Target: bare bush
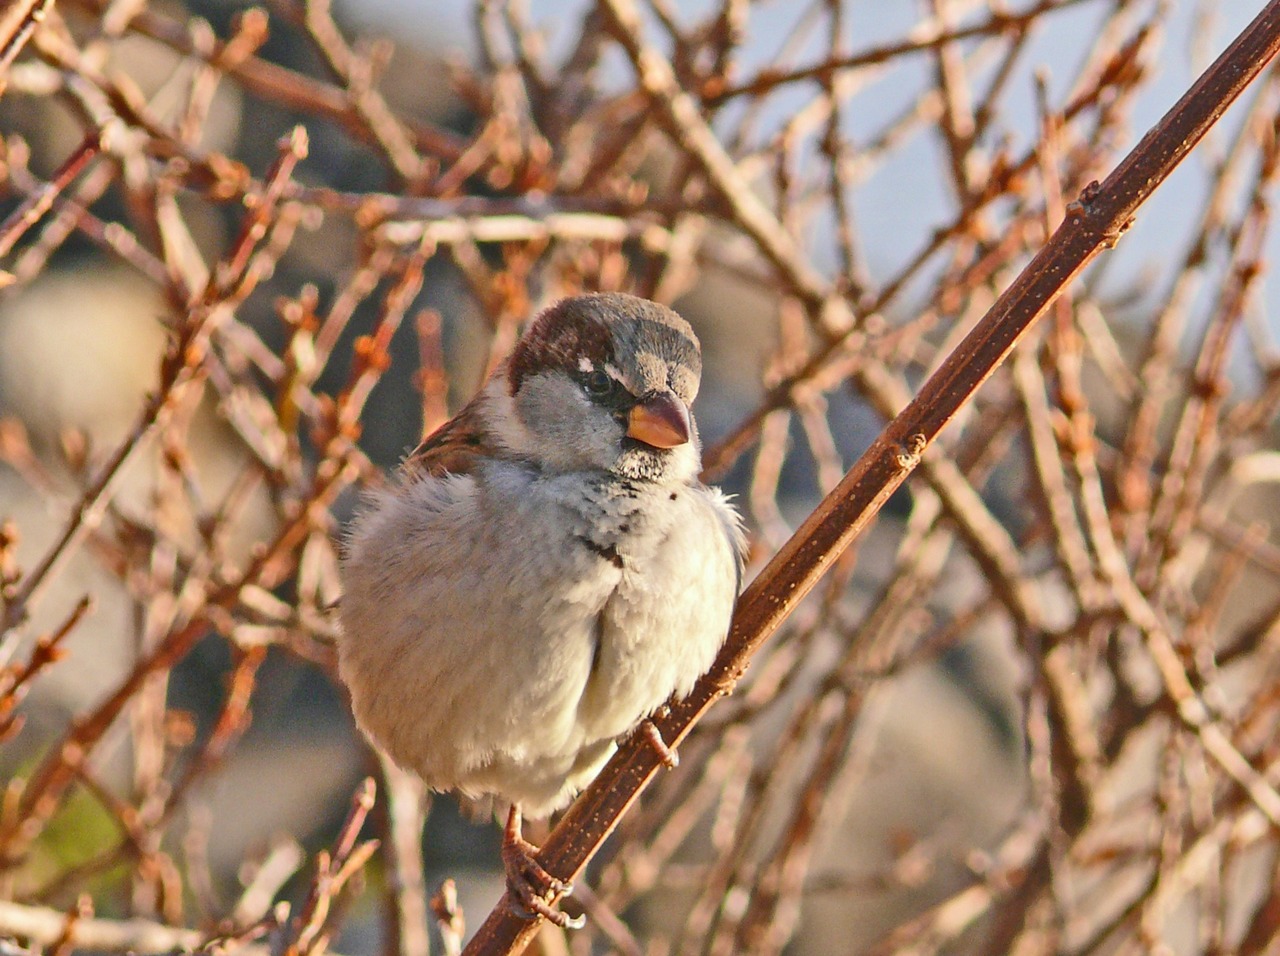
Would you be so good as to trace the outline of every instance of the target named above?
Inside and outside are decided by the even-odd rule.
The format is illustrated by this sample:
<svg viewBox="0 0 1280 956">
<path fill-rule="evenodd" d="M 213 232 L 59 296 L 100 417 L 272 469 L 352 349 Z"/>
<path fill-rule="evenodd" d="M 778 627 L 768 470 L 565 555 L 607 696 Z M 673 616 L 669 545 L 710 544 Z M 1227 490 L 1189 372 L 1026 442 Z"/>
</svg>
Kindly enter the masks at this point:
<svg viewBox="0 0 1280 956">
<path fill-rule="evenodd" d="M 1263 69 L 1280 42 L 1280 4 L 1273 3 L 1150 139 L 1133 144 L 1217 50 L 1213 10 L 1119 0 L 1037 0 L 1012 8 L 934 0 L 914 19 L 873 4 L 708 4 L 694 16 L 657 1 L 599 0 L 545 32 L 519 2 L 477 2 L 474 55 L 440 59 L 344 29 L 321 0 L 240 8 L 19 0 L 0 18 L 5 217 L 0 225 L 0 767 L 0 938 L 48 950 L 325 949 L 456 952 L 498 891 L 458 846 L 485 834 L 430 806 L 417 783 L 361 749 L 341 701 L 331 646 L 339 537 L 357 492 L 468 397 L 540 304 L 582 289 L 622 289 L 676 304 L 703 335 L 708 377 L 700 406 L 707 476 L 738 492 L 753 530 L 753 572 L 727 651 L 693 697 L 662 717 L 682 764 L 633 804 L 657 757 L 627 746 L 546 840 L 551 872 L 579 880 L 588 929 L 570 937 L 542 927 L 537 944 L 579 953 L 1268 952 L 1280 929 L 1280 799 L 1276 749 L 1280 545 L 1272 528 L 1280 370 L 1266 298 L 1280 80 Z M 539 930 L 496 908 L 469 949 L 502 953 Z M 1239 93 L 1235 107 L 1150 208 L 1134 212 Z M 1189 31 L 1195 69 L 1182 78 L 1168 30 Z"/>
</svg>

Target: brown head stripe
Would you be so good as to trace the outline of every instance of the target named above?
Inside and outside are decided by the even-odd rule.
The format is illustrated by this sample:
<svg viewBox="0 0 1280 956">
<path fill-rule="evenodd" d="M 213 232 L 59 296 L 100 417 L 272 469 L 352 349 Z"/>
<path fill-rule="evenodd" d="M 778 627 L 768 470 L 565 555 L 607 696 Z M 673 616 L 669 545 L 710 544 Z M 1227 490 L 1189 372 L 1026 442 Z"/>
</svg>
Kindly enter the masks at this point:
<svg viewBox="0 0 1280 956">
<path fill-rule="evenodd" d="M 634 334 L 627 343 L 635 353 L 651 352 L 669 361 L 678 362 L 700 371 L 700 352 L 696 341 L 662 315 L 665 309 L 652 303 L 630 297 L 601 295 L 570 298 L 551 306 L 538 317 L 516 346 L 508 370 L 508 386 L 512 394 L 518 390 L 525 377 L 540 369 L 559 368 L 571 373 L 580 372 L 580 360 L 585 357 L 596 369 L 616 360 L 610 317 L 622 312 L 634 323 Z"/>
</svg>

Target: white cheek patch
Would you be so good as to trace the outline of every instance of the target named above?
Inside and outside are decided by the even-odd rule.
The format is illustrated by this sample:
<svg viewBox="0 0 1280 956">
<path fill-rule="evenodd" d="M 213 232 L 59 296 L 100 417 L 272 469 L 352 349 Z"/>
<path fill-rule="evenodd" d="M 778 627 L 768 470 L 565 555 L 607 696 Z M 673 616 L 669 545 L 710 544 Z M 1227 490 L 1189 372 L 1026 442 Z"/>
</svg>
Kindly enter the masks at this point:
<svg viewBox="0 0 1280 956">
<path fill-rule="evenodd" d="M 624 378 L 620 370 L 611 363 L 606 363 L 604 370 L 612 379 L 621 383 L 624 382 Z"/>
</svg>

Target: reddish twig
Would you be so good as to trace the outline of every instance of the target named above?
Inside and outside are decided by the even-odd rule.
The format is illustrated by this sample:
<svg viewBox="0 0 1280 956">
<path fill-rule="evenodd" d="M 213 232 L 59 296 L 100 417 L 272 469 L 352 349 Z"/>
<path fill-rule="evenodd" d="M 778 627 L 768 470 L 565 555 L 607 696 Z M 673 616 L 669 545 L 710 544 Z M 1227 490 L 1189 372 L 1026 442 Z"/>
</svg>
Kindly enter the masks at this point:
<svg viewBox="0 0 1280 956">
<path fill-rule="evenodd" d="M 330 915 L 344 887 L 366 864 L 379 845 L 377 840 L 358 842 L 359 834 L 374 803 L 376 789 L 372 778 L 366 778 L 355 793 L 347 818 L 339 832 L 331 851 L 322 851 L 317 855 L 316 870 L 307 899 L 288 927 L 288 937 L 282 948 L 283 956 L 302 956 L 324 952 L 331 932 Z"/>
<path fill-rule="evenodd" d="M 0 95 L 4 92 L 7 82 L 7 76 L 10 68 L 22 49 L 45 18 L 54 0 L 19 0 L 8 7 L 0 21 Z"/>
<path fill-rule="evenodd" d="M 100 148 L 99 137 L 95 134 L 87 137 L 73 152 L 57 171 L 49 182 L 33 193 L 10 214 L 0 226 L 0 257 L 7 255 L 18 241 L 51 207 L 58 197 L 98 154 Z"/>
</svg>

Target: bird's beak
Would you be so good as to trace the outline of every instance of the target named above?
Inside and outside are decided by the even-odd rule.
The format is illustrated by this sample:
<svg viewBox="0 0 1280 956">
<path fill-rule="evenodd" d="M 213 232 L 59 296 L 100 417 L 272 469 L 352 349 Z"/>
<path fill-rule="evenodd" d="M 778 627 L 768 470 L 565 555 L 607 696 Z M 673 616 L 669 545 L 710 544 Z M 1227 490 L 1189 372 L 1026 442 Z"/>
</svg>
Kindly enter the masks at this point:
<svg viewBox="0 0 1280 956">
<path fill-rule="evenodd" d="M 686 406 L 679 398 L 668 392 L 652 394 L 634 406 L 629 413 L 626 435 L 643 443 L 659 449 L 669 449 L 686 443 L 690 440 L 691 428 L 689 413 Z"/>
</svg>

